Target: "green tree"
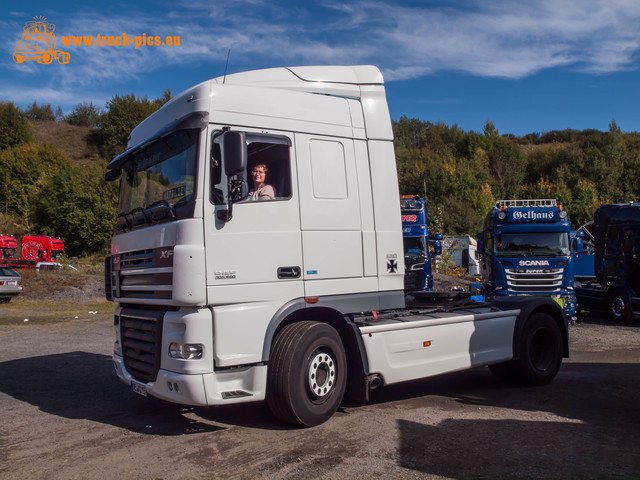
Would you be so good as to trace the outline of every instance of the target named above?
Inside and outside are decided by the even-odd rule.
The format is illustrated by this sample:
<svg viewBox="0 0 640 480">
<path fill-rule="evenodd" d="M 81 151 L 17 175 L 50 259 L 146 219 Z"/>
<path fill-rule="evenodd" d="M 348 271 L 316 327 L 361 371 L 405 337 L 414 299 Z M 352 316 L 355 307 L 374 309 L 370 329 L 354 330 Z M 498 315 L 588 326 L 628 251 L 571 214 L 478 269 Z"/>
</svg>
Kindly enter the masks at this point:
<svg viewBox="0 0 640 480">
<path fill-rule="evenodd" d="M 116 182 L 107 184 L 104 179 L 105 170 L 103 166 L 94 165 L 85 168 L 73 167 L 58 171 L 46 181 L 42 187 L 39 199 L 33 210 L 33 218 L 36 228 L 40 233 L 60 236 L 64 240 L 66 251 L 71 255 L 81 255 L 101 251 L 108 245 L 113 231 L 117 206 L 117 186 Z"/>
<path fill-rule="evenodd" d="M 0 150 L 26 143 L 33 141 L 33 134 L 27 122 L 24 114 L 19 107 L 15 106 L 13 102 L 0 102 Z"/>
<path fill-rule="evenodd" d="M 73 125 L 88 127 L 98 127 L 101 121 L 102 113 L 100 109 L 91 102 L 83 102 L 76 105 L 70 113 L 65 117 L 65 121 L 70 124 Z"/>
<path fill-rule="evenodd" d="M 100 125 L 101 129 L 102 153 L 108 158 L 112 158 L 126 149 L 130 133 L 136 126 L 167 102 L 171 97 L 171 91 L 167 89 L 160 98 L 153 100 L 137 97 L 132 94 L 122 96 L 116 95 L 109 100 L 106 105 L 106 112 L 102 115 Z"/>
<path fill-rule="evenodd" d="M 70 168 L 71 163 L 65 153 L 49 145 L 26 144 L 0 151 L 0 209 L 6 214 L 10 214 L 16 217 L 19 223 L 28 227 L 32 207 L 40 195 L 43 182 L 57 172 Z"/>
<path fill-rule="evenodd" d="M 25 111 L 25 115 L 29 120 L 44 121 L 56 121 L 56 116 L 53 111 L 51 104 L 45 104 L 39 105 L 34 101 Z"/>
</svg>

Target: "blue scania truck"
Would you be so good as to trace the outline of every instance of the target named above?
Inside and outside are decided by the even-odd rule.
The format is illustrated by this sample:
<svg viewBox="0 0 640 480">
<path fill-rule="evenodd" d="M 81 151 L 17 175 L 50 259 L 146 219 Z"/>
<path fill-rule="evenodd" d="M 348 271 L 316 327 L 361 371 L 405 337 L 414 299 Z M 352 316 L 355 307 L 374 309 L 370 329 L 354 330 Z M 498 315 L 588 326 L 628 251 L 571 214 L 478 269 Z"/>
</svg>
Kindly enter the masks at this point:
<svg viewBox="0 0 640 480">
<path fill-rule="evenodd" d="M 436 234 L 434 240 L 430 240 L 427 222 L 427 207 L 425 199 L 415 195 L 403 195 L 400 199 L 401 205 L 402 225 L 404 249 L 405 273 L 405 291 L 433 291 L 432 257 L 442 253 L 442 234 Z"/>
<path fill-rule="evenodd" d="M 555 199 L 532 199 L 528 200 L 498 200 L 485 219 L 484 228 L 478 235 L 478 252 L 481 256 L 481 272 L 485 294 L 489 299 L 500 296 L 538 295 L 550 296 L 562 307 L 569 318 L 575 321 L 576 309 L 573 262 L 570 243 L 570 224 L 567 217 L 567 213 Z"/>
</svg>

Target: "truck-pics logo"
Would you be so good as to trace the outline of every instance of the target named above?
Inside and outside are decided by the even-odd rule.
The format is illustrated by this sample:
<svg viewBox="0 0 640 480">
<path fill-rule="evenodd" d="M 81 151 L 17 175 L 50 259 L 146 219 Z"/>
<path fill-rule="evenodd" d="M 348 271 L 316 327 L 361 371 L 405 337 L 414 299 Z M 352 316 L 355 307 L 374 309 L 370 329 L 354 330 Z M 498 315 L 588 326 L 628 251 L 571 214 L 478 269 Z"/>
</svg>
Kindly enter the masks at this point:
<svg viewBox="0 0 640 480">
<path fill-rule="evenodd" d="M 34 21 L 27 21 L 23 29 L 22 37 L 18 42 L 14 50 L 13 57 L 14 62 L 20 64 L 26 61 L 36 61 L 41 64 L 50 64 L 55 59 L 61 64 L 68 64 L 70 59 L 70 53 L 56 50 L 55 41 L 55 25 L 45 21 L 46 17 L 34 17 Z"/>
<path fill-rule="evenodd" d="M 519 261 L 519 266 L 549 266 L 550 264 L 548 260 L 523 260 Z"/>
</svg>

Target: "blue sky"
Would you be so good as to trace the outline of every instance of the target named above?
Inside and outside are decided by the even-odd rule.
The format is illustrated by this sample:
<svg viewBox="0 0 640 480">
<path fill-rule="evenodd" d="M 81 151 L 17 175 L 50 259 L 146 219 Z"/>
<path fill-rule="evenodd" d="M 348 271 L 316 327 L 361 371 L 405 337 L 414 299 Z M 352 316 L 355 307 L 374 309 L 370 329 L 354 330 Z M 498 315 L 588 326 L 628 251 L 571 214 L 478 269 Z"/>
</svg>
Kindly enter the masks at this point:
<svg viewBox="0 0 640 480">
<path fill-rule="evenodd" d="M 637 0 L 423 1 L 412 0 L 332 1 L 230 0 L 224 3 L 207 0 L 108 1 L 100 3 L 34 0 L 26 3 L 4 2 L 0 9 L 1 50 L 0 73 L 0 99 L 25 107 L 35 101 L 70 111 L 78 103 L 90 101 L 102 108 L 114 94 L 129 94 L 156 99 L 169 87 L 174 95 L 194 84 L 223 74 L 229 49 L 228 73 L 276 66 L 374 64 L 383 72 L 392 119 L 407 116 L 481 132 L 488 119 L 503 133 L 524 134 L 567 128 L 608 130 L 612 118 L 625 132 L 640 131 L 640 4 Z M 11 58 L 26 22 L 42 16 L 56 26 L 57 49 L 70 52 L 70 63 L 43 65 L 30 61 L 17 65 Z M 62 46 L 62 35 L 122 35 L 180 36 L 180 46 L 112 47 Z"/>
</svg>

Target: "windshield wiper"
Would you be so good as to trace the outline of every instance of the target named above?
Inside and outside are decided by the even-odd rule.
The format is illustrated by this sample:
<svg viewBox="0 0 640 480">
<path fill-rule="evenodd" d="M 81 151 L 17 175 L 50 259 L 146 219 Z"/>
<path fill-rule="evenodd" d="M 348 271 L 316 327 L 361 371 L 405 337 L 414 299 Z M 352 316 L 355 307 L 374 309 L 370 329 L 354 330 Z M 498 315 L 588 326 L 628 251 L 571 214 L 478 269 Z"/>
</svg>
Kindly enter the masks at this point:
<svg viewBox="0 0 640 480">
<path fill-rule="evenodd" d="M 174 210 L 172 205 L 165 200 L 159 200 L 149 205 L 145 208 L 145 212 L 149 214 L 150 218 L 155 221 L 169 217 L 173 219 L 176 218 Z"/>
</svg>

